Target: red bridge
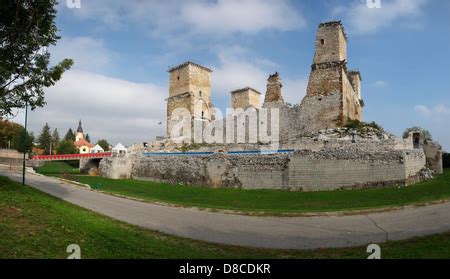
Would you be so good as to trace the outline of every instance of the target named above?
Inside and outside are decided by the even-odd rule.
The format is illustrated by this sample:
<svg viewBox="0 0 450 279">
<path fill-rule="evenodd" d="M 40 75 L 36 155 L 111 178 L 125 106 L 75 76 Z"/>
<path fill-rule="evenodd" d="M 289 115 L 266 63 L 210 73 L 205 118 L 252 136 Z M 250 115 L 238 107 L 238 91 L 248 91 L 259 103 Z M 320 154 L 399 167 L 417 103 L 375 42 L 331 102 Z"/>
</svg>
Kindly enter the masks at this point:
<svg viewBox="0 0 450 279">
<path fill-rule="evenodd" d="M 99 159 L 112 156 L 112 152 L 105 152 L 103 153 L 95 153 L 77 154 L 73 154 L 53 155 L 42 155 L 34 156 L 33 155 L 32 160 L 41 161 L 64 161 L 69 160 L 90 159 Z"/>
</svg>

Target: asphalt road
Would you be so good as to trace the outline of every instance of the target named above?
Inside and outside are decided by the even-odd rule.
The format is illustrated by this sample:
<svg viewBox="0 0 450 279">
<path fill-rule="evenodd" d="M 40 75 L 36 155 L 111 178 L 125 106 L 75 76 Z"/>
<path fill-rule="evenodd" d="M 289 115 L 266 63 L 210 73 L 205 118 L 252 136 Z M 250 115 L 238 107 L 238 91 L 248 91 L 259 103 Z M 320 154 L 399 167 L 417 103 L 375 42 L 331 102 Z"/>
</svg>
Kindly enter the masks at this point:
<svg viewBox="0 0 450 279">
<path fill-rule="evenodd" d="M 209 212 L 190 208 L 163 206 L 112 196 L 62 182 L 53 178 L 39 176 L 27 173 L 27 184 L 51 195 L 101 214 L 132 224 L 158 231 L 184 237 L 211 242 L 256 247 L 292 249 L 309 249 L 333 247 L 345 247 L 363 245 L 374 243 L 379 244 L 388 240 L 398 240 L 450 231 L 450 202 L 421 207 L 363 215 L 341 216 L 293 217 L 258 217 Z M 21 181 L 21 174 L 17 172 L 11 172 L 6 168 L 0 166 L 0 175 L 5 175 L 16 181 Z"/>
</svg>

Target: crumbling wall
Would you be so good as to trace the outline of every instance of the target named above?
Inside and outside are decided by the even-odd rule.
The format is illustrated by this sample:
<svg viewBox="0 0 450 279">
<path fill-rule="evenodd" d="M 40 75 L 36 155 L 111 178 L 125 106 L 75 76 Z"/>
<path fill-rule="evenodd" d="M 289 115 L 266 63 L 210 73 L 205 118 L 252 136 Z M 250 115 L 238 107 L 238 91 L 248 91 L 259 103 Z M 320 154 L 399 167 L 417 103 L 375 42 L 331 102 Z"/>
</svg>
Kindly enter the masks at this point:
<svg viewBox="0 0 450 279">
<path fill-rule="evenodd" d="M 134 156 L 129 154 L 119 157 L 107 157 L 102 159 L 99 164 L 99 174 L 102 176 L 114 179 L 126 179 L 131 178 L 132 169 L 132 165 L 134 160 Z"/>
<path fill-rule="evenodd" d="M 316 151 L 304 150 L 297 151 L 293 154 L 249 155 L 233 155 L 225 154 L 185 156 L 177 155 L 167 155 L 140 156 L 117 158 L 105 158 L 100 165 L 100 171 L 102 175 L 113 178 L 127 178 L 131 177 L 137 179 L 172 183 L 176 184 L 180 183 L 201 186 L 238 188 L 249 189 L 286 189 L 312 191 L 348 188 L 380 187 L 402 185 L 407 185 L 421 179 L 419 173 L 425 165 L 425 156 L 421 150 L 411 150 L 406 152 L 401 150 L 367 151 L 356 148 L 318 150 Z"/>
<path fill-rule="evenodd" d="M 281 79 L 278 72 L 274 74 L 269 76 L 268 80 L 266 93 L 264 103 L 279 102 L 284 102 L 281 92 L 282 85 L 281 83 Z"/>
<path fill-rule="evenodd" d="M 426 157 L 426 166 L 430 169 L 437 174 L 443 174 L 443 154 L 442 147 L 436 142 L 432 141 L 428 141 L 423 145 L 423 149 Z"/>
</svg>

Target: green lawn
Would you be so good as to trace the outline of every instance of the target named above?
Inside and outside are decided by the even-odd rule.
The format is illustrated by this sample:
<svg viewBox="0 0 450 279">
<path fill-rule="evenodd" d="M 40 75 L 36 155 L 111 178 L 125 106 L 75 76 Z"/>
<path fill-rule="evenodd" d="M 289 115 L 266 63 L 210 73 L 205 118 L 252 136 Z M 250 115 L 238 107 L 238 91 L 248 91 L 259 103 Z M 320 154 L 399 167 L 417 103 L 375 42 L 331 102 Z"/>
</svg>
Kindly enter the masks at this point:
<svg viewBox="0 0 450 279">
<path fill-rule="evenodd" d="M 35 170 L 40 173 L 46 175 L 53 176 L 57 176 L 71 174 L 79 174 L 80 172 L 78 167 L 74 167 L 80 162 L 76 161 L 70 161 L 69 163 L 65 161 L 55 161 L 53 162 L 46 162 L 44 166 L 36 168 Z"/>
<path fill-rule="evenodd" d="M 132 180 L 115 180 L 102 177 L 74 175 L 64 177 L 83 183 L 88 184 L 105 192 L 123 195 L 155 202 L 162 202 L 185 206 L 193 206 L 203 208 L 222 209 L 270 215 L 288 214 L 299 214 L 309 212 L 325 212 L 351 210 L 359 210 L 407 205 L 440 200 L 450 198 L 450 169 L 446 169 L 444 175 L 438 176 L 434 180 L 420 183 L 406 187 L 399 187 L 375 189 L 349 190 L 313 192 L 293 192 L 277 190 L 216 189 L 205 187 L 185 186 L 162 183 Z M 51 175 L 59 175 L 55 172 Z"/>
<path fill-rule="evenodd" d="M 82 258 L 263 258 L 367 258 L 366 247 L 315 250 L 305 251 L 257 249 L 211 244 L 167 235 L 129 225 L 81 208 L 50 196 L 30 187 L 25 187 L 6 178 L 0 176 L 0 258 L 67 258 L 66 247 L 70 244 L 78 244 L 81 248 Z M 381 244 L 382 258 L 450 258 L 450 233 L 405 241 Z"/>
</svg>

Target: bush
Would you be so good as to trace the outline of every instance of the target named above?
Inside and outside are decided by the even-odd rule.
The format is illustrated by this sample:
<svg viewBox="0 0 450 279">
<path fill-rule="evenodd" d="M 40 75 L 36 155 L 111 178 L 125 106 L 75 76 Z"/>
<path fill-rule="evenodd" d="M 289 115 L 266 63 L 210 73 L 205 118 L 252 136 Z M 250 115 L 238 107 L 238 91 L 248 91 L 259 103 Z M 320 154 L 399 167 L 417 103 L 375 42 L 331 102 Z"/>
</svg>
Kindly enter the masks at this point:
<svg viewBox="0 0 450 279">
<path fill-rule="evenodd" d="M 347 120 L 347 125 L 346 123 L 345 128 L 350 129 L 354 129 L 358 131 L 359 132 L 363 133 L 368 130 L 367 129 L 367 128 L 371 128 L 381 132 L 384 132 L 384 130 L 380 125 L 373 121 L 368 123 L 364 122 L 360 122 L 359 120 Z"/>
<path fill-rule="evenodd" d="M 443 152 L 443 167 L 446 168 L 450 168 L 450 153 L 445 152 L 444 154 Z"/>
<path fill-rule="evenodd" d="M 78 151 L 76 147 L 72 141 L 68 140 L 64 140 L 60 142 L 56 149 L 57 154 L 77 154 L 78 152 Z"/>
</svg>

